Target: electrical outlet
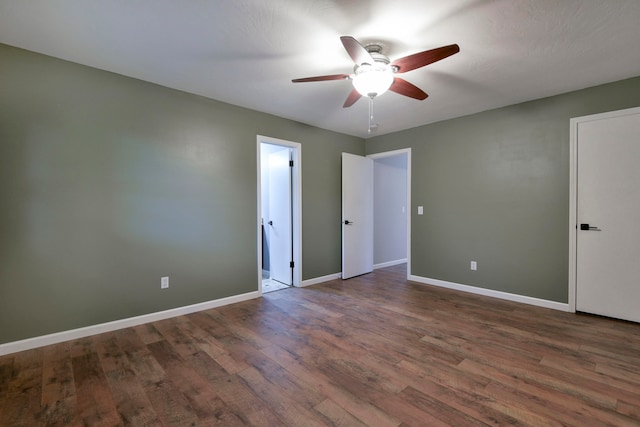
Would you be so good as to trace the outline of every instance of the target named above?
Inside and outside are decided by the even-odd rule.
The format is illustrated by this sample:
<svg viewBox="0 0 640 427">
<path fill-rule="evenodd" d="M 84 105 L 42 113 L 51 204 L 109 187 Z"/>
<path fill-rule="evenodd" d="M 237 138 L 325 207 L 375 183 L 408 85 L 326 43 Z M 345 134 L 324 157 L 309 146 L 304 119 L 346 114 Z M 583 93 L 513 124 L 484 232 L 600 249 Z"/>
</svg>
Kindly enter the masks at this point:
<svg viewBox="0 0 640 427">
<path fill-rule="evenodd" d="M 165 289 L 169 288 L 169 277 L 161 277 L 161 289 Z"/>
<path fill-rule="evenodd" d="M 474 271 L 478 270 L 477 269 L 477 262 L 475 261 L 471 261 L 470 264 L 470 269 Z"/>
</svg>

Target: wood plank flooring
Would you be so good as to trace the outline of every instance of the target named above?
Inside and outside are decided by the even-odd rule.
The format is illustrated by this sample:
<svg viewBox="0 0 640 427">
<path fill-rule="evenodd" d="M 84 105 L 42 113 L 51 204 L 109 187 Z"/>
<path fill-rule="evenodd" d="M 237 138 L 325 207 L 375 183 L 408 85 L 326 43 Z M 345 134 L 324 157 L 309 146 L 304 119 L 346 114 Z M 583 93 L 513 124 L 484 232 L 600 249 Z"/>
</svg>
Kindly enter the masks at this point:
<svg viewBox="0 0 640 427">
<path fill-rule="evenodd" d="M 406 282 L 404 266 L 396 266 L 346 281 L 337 280 L 301 289 L 293 288 L 267 294 L 262 298 L 176 318 L 0 357 L 0 426 L 218 426 L 484 426 L 488 425 L 565 426 L 640 426 L 640 325 L 593 316 L 566 313 Z"/>
</svg>

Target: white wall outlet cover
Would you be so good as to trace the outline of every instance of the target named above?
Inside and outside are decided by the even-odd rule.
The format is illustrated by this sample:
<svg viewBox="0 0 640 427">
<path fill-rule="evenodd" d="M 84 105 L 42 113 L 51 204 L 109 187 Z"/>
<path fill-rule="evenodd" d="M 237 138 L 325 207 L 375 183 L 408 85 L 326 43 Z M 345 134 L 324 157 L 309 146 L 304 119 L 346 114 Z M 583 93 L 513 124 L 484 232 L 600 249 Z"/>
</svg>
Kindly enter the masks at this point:
<svg viewBox="0 0 640 427">
<path fill-rule="evenodd" d="M 471 270 L 477 270 L 477 262 L 475 261 L 471 261 L 470 266 Z"/>
<path fill-rule="evenodd" d="M 423 206 L 418 206 L 418 215 L 423 215 Z"/>
<path fill-rule="evenodd" d="M 169 277 L 161 277 L 161 289 L 165 289 L 169 287 Z"/>
</svg>

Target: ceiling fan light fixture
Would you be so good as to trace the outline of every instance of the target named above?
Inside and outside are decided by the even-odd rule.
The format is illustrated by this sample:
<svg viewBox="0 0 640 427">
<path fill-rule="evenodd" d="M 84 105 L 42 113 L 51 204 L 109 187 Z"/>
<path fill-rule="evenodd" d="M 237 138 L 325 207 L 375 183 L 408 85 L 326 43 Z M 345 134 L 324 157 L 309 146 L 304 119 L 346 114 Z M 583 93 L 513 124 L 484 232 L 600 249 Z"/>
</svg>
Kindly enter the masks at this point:
<svg viewBox="0 0 640 427">
<path fill-rule="evenodd" d="M 372 98 L 380 95 L 387 91 L 391 86 L 394 80 L 392 68 L 387 64 L 382 64 L 378 63 L 374 65 L 364 64 L 357 67 L 352 83 L 355 89 L 362 95 Z"/>
<path fill-rule="evenodd" d="M 355 64 L 353 74 L 335 74 L 296 79 L 291 80 L 295 83 L 302 82 L 313 82 L 348 79 L 352 81 L 353 87 L 342 106 L 347 109 L 364 96 L 369 98 L 369 133 L 376 132 L 378 125 L 373 118 L 373 99 L 389 90 L 395 93 L 418 100 L 423 100 L 427 98 L 428 94 L 413 84 L 399 77 L 394 77 L 395 74 L 400 74 L 417 69 L 441 60 L 459 52 L 460 48 L 457 44 L 453 44 L 420 52 L 397 59 L 392 62 L 383 52 L 383 45 L 379 43 L 371 43 L 364 46 L 351 36 L 341 36 L 340 39 L 346 51 Z"/>
</svg>

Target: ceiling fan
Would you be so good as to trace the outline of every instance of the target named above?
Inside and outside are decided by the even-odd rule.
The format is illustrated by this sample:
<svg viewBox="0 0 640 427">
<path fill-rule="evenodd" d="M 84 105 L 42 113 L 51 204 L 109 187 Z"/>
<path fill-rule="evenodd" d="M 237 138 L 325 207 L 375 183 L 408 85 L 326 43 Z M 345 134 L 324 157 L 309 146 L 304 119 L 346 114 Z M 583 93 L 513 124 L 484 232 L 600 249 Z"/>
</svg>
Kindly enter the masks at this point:
<svg viewBox="0 0 640 427">
<path fill-rule="evenodd" d="M 343 105 L 344 108 L 351 107 L 361 96 L 376 97 L 388 90 L 406 96 L 420 100 L 426 99 L 428 95 L 419 88 L 405 80 L 393 75 L 404 73 L 433 63 L 459 52 L 459 46 L 454 44 L 433 49 L 400 58 L 391 62 L 387 56 L 382 53 L 382 45 L 374 43 L 363 46 L 354 38 L 350 36 L 342 36 L 340 38 L 347 52 L 355 63 L 353 74 L 339 74 L 293 79 L 293 83 L 351 79 L 354 87 Z"/>
<path fill-rule="evenodd" d="M 368 44 L 364 46 L 351 36 L 342 36 L 340 38 L 345 49 L 355 64 L 353 74 L 339 74 L 293 79 L 293 83 L 335 80 L 352 80 L 353 88 L 343 104 L 343 108 L 350 107 L 363 96 L 370 97 L 370 111 L 369 132 L 377 129 L 377 124 L 373 123 L 373 98 L 382 94 L 388 90 L 414 99 L 423 100 L 428 97 L 427 93 L 411 83 L 394 75 L 404 73 L 434 63 L 459 52 L 458 44 L 453 44 L 421 52 L 400 58 L 391 62 L 389 58 L 382 53 L 382 45 L 377 43 Z"/>
</svg>

